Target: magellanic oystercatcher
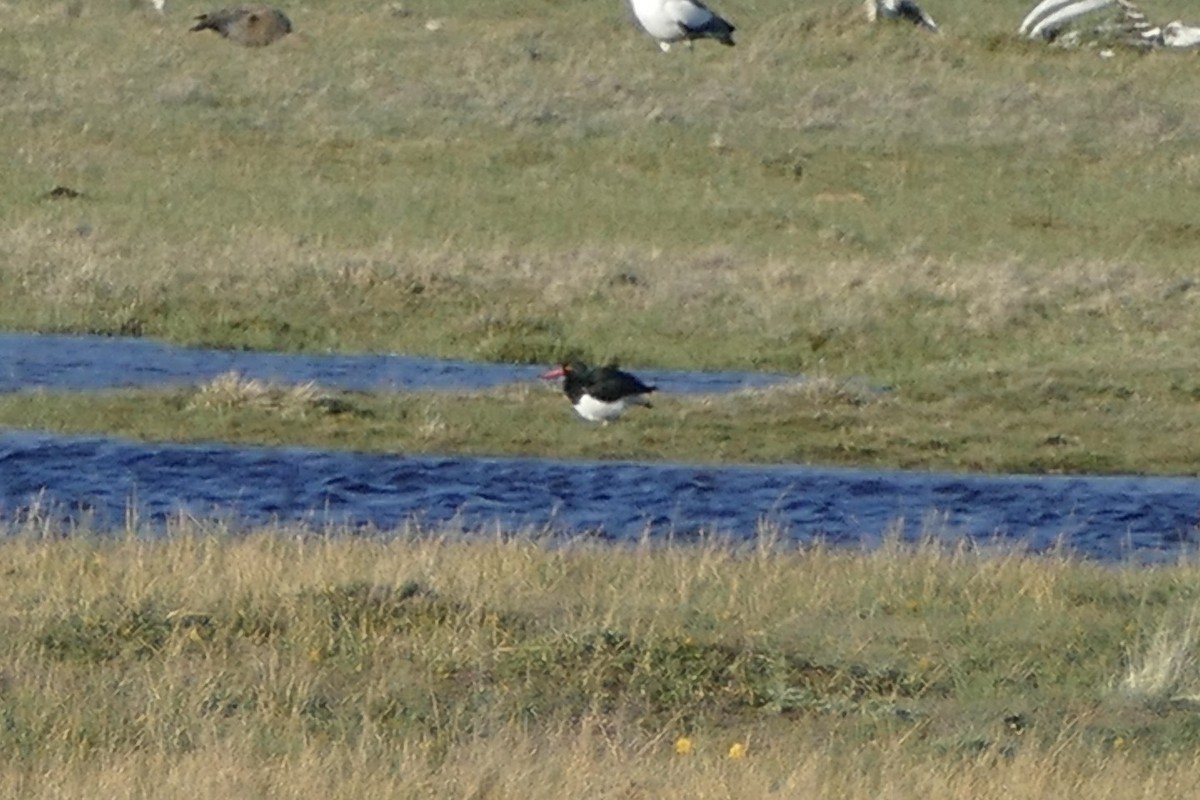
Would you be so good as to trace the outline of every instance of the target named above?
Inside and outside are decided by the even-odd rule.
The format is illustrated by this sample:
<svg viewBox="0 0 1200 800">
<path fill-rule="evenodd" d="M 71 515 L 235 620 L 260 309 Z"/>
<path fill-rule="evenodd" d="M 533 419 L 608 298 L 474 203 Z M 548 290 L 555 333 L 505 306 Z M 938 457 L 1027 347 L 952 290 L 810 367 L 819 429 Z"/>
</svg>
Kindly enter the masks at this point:
<svg viewBox="0 0 1200 800">
<path fill-rule="evenodd" d="M 566 362 L 540 376 L 544 380 L 563 378 L 563 390 L 578 414 L 586 420 L 605 423 L 618 418 L 632 405 L 652 407 L 646 396 L 655 391 L 656 387 L 644 383 L 636 377 L 612 365 L 592 368 L 578 362 Z"/>
<path fill-rule="evenodd" d="M 735 45 L 732 35 L 736 29 L 733 25 L 709 9 L 699 0 L 631 0 L 634 14 L 645 31 L 658 41 L 660 48 L 667 53 L 672 43 L 684 41 L 691 45 L 692 39 L 711 38 L 727 46 Z"/>
<path fill-rule="evenodd" d="M 292 23 L 282 11 L 266 5 L 254 5 L 245 7 L 225 8 L 196 17 L 197 23 L 189 31 L 213 30 L 228 40 L 247 47 L 260 47 L 268 45 L 282 38 L 292 32 Z"/>
</svg>

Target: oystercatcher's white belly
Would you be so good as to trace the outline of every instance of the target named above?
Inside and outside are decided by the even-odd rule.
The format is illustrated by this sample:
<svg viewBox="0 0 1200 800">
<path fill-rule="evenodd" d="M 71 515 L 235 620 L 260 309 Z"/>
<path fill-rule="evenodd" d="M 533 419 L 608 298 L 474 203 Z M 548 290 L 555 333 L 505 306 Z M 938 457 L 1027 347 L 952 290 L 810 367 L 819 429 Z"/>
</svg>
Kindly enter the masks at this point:
<svg viewBox="0 0 1200 800">
<path fill-rule="evenodd" d="M 597 422 L 603 422 L 613 420 L 622 415 L 627 408 L 629 397 L 609 402 L 599 400 L 589 395 L 583 394 L 575 405 L 575 409 L 580 416 L 590 421 Z"/>
</svg>

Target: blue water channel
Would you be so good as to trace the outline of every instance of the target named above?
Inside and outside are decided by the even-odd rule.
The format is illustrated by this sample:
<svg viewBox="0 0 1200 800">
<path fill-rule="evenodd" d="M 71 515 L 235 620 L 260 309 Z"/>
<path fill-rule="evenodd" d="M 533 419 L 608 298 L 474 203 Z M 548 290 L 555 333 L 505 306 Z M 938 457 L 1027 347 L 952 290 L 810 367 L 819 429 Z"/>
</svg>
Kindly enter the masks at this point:
<svg viewBox="0 0 1200 800">
<path fill-rule="evenodd" d="M 0 333 L 0 393 L 39 388 L 51 390 L 88 390 L 197 384 L 234 370 L 244 378 L 292 384 L 314 382 L 325 387 L 356 391 L 475 390 L 534 380 L 551 365 L 537 366 L 496 364 L 394 355 L 311 355 L 176 347 L 151 340 L 121 337 L 8 334 Z M 789 376 L 748 372 L 701 373 L 664 370 L 638 371 L 640 375 L 666 393 L 711 393 L 766 386 L 789 380 Z"/>
<path fill-rule="evenodd" d="M 781 466 L 705 467 L 675 464 L 561 461 L 545 459 L 360 454 L 312 449 L 134 443 L 107 437 L 69 437 L 0 430 L 0 519 L 16 525 L 32 518 L 102 530 L 121 528 L 130 517 L 156 527 L 178 517 L 215 518 L 242 526 L 292 522 L 389 530 L 407 523 L 461 526 L 467 530 L 525 527 L 546 535 L 586 535 L 621 541 L 645 536 L 683 539 L 712 533 L 745 540 L 769 524 L 791 540 L 871 547 L 885 536 L 963 538 L 1043 550 L 1060 546 L 1102 560 L 1160 561 L 1191 551 L 1200 535 L 1200 482 L 1192 478 L 993 476 Z M 69 390 L 198 382 L 235 368 L 245 376 L 356 389 L 479 388 L 536 379 L 540 368 L 437 361 L 393 356 L 308 356 L 184 349 L 133 339 L 0 334 L 0 391 L 39 387 Z M 781 380 L 783 376 L 638 372 L 668 391 L 724 391 Z"/>
</svg>

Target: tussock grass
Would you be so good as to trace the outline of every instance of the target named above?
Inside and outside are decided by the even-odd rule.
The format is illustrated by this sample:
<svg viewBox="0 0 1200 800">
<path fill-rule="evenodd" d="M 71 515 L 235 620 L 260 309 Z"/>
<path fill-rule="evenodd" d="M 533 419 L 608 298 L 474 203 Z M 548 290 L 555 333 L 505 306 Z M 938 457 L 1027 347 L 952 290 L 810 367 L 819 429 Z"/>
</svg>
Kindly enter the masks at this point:
<svg viewBox="0 0 1200 800">
<path fill-rule="evenodd" d="M 1181 703 L 1200 708 L 1200 659 L 1197 652 L 1197 621 L 1195 608 L 1185 618 L 1164 621 L 1148 640 L 1140 657 L 1131 664 L 1120 685 L 1121 690 L 1130 697 L 1147 704 Z"/>
<path fill-rule="evenodd" d="M 1110 797 L 1183 796 L 1194 788 L 1197 720 L 1194 710 L 1112 691 L 1115 680 L 1133 669 L 1149 632 L 1197 602 L 1194 564 L 1130 570 L 1049 557 L 892 543 L 875 552 L 780 548 L 767 528 L 756 543 L 609 547 L 580 542 L 544 547 L 532 533 L 480 538 L 479 532 L 403 530 L 375 536 L 292 527 L 233 537 L 219 525 L 179 519 L 167 539 L 141 539 L 136 532 L 58 534 L 35 526 L 9 530 L 0 545 L 6 574 L 0 586 L 4 764 L 0 787 L 19 796 L 210 797 L 231 793 L 292 797 L 496 796 L 764 796 L 810 792 L 850 797 L 1058 796 L 1069 785 Z"/>
<path fill-rule="evenodd" d="M 216 409 L 220 410 L 253 409 L 275 411 L 283 416 L 300 415 L 315 407 L 330 404 L 330 399 L 313 381 L 295 385 L 283 385 L 278 383 L 244 378 L 236 370 L 221 374 L 197 387 L 189 403 L 188 409 Z"/>
</svg>

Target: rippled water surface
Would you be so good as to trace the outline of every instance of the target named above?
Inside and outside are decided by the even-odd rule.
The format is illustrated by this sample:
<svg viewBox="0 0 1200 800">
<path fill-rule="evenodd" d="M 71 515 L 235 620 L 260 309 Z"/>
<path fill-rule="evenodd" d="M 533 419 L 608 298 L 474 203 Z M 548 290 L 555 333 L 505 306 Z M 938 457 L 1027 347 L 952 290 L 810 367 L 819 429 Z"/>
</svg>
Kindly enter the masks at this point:
<svg viewBox="0 0 1200 800">
<path fill-rule="evenodd" d="M 1192 548 L 1200 515 L 1200 481 L 1185 478 L 976 476 L 795 467 L 705 467 L 627 463 L 565 462 L 540 459 L 365 455 L 297 448 L 260 448 L 213 445 L 148 445 L 101 437 L 65 437 L 0 431 L 0 519 L 21 520 L 34 513 L 69 520 L 86 520 L 100 528 L 120 526 L 131 510 L 150 524 L 180 515 L 215 516 L 246 524 L 299 520 L 389 528 L 410 520 L 428 523 L 454 521 L 472 528 L 497 523 L 567 534 L 587 533 L 617 539 L 646 535 L 688 537 L 702 531 L 746 538 L 764 521 L 776 523 L 793 539 L 871 545 L 892 528 L 912 537 L 924 533 L 1021 542 L 1038 551 L 1060 542 L 1096 558 L 1162 559 Z M 380 357 L 317 357 L 183 350 L 146 342 L 63 337 L 0 337 L 8 343 L 31 340 L 44 349 L 0 351 L 9 390 L 34 385 L 78 388 L 200 380 L 233 368 L 255 377 L 358 387 L 474 387 L 536 378 L 537 369 Z M 679 386 L 715 389 L 747 385 L 740 377 L 678 376 Z M 674 378 L 664 373 L 646 376 L 665 385 Z"/>
<path fill-rule="evenodd" d="M 315 382 L 325 387 L 352 390 L 483 389 L 535 379 L 550 366 L 506 365 L 392 355 L 311 355 L 183 348 L 147 340 L 119 337 L 0 334 L 0 392 L 37 388 L 78 390 L 194 384 L 233 370 L 248 378 L 294 383 Z M 788 380 L 789 376 L 740 372 L 700 373 L 663 370 L 637 370 L 640 377 L 664 391 L 680 393 L 719 392 L 764 386 Z"/>
</svg>

